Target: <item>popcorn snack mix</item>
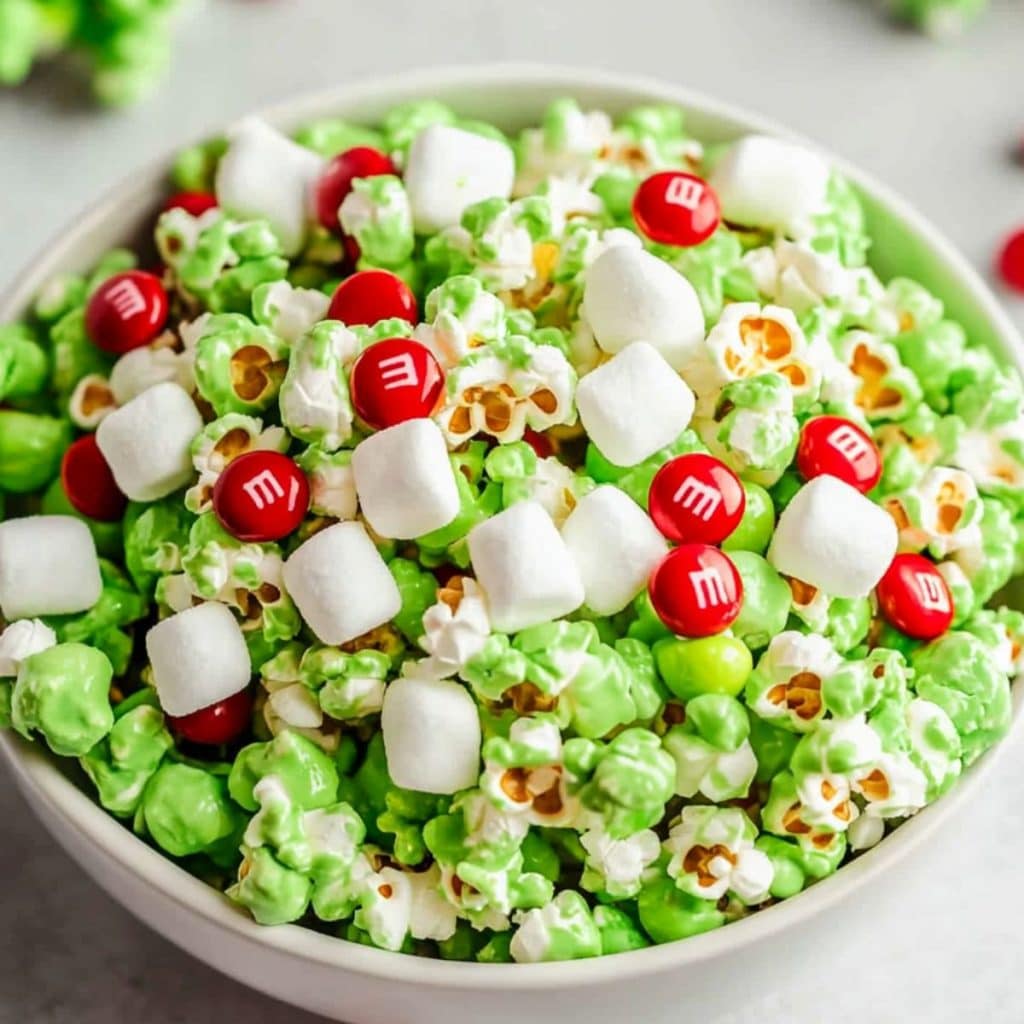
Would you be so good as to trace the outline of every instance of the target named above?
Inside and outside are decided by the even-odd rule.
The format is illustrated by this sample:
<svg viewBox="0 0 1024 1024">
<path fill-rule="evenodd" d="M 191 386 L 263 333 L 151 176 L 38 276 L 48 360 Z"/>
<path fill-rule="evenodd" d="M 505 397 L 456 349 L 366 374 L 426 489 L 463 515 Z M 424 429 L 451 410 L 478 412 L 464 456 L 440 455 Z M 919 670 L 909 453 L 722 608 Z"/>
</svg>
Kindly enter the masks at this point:
<svg viewBox="0 0 1024 1024">
<path fill-rule="evenodd" d="M 23 323 L 0 326 L 0 722 L 80 763 L 105 810 L 265 924 L 297 922 L 387 950 L 494 964 L 597 956 L 685 938 L 759 911 L 825 878 L 944 792 L 1010 725 L 1010 681 L 1024 666 L 1024 617 L 995 596 L 1024 565 L 1024 387 L 944 314 L 941 299 L 909 279 L 878 280 L 856 193 L 818 157 L 790 142 L 755 136 L 706 151 L 671 107 L 640 107 L 616 121 L 564 99 L 515 139 L 430 100 L 400 106 L 375 127 L 321 120 L 288 137 L 255 119 L 178 160 L 173 193 L 155 224 L 159 277 L 119 249 L 90 271 L 50 282 Z"/>
</svg>

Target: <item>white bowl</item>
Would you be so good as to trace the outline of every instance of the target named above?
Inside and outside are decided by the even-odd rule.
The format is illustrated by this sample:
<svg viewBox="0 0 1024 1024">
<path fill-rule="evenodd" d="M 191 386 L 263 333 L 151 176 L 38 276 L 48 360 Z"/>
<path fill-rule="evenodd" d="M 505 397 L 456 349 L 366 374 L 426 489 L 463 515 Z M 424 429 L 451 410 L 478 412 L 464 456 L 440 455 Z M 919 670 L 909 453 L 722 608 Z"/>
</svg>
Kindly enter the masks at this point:
<svg viewBox="0 0 1024 1024">
<path fill-rule="evenodd" d="M 721 929 L 676 943 L 596 960 L 536 965 L 476 965 L 414 958 L 352 944 L 295 926 L 259 927 L 225 898 L 140 841 L 95 803 L 72 766 L 58 764 L 46 751 L 7 732 L 0 736 L 0 747 L 26 800 L 55 838 L 101 886 L 142 920 L 193 955 L 239 981 L 301 1007 L 352 1024 L 509 1024 L 571 1015 L 594 1024 L 635 1019 L 649 1024 L 708 1014 L 772 982 L 788 964 L 823 956 L 829 942 L 841 941 L 842 928 L 822 927 L 825 910 L 836 916 L 870 904 L 875 915 L 895 912 L 878 908 L 899 878 L 890 870 L 979 789 L 999 747 L 980 759 L 950 793 L 836 874 L 782 904 Z M 289 128 L 312 118 L 335 115 L 372 122 L 397 103 L 427 95 L 449 102 L 464 115 L 493 120 L 510 131 L 537 120 L 550 99 L 571 93 L 584 105 L 618 113 L 640 102 L 665 101 L 685 108 L 690 129 L 704 140 L 726 140 L 751 131 L 790 134 L 779 126 L 679 87 L 601 72 L 530 66 L 490 66 L 419 72 L 343 87 L 286 103 L 265 114 L 271 121 Z M 866 175 L 829 157 L 856 184 L 864 199 L 875 244 L 873 264 L 883 277 L 899 272 L 916 277 L 944 299 L 951 316 L 962 321 L 973 338 L 1024 369 L 1017 332 L 973 269 L 925 219 Z M 110 246 L 143 238 L 165 193 L 169 159 L 136 174 L 76 221 L 45 250 L 0 305 L 0 324 L 21 315 L 42 283 L 55 272 L 85 268 Z M 1015 689 L 1014 718 L 1019 723 L 1023 701 L 1020 686 Z"/>
</svg>

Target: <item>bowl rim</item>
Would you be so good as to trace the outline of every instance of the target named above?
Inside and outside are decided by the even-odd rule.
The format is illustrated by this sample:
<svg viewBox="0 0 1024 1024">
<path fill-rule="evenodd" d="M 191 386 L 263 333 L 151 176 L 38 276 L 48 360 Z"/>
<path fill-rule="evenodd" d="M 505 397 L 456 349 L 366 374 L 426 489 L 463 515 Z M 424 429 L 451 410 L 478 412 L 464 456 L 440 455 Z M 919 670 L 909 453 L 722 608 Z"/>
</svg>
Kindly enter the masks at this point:
<svg viewBox="0 0 1024 1024">
<path fill-rule="evenodd" d="M 395 982 L 462 990 L 515 988 L 536 991 L 604 983 L 649 975 L 735 953 L 827 910 L 904 858 L 974 793 L 1012 738 L 1008 735 L 973 765 L 950 791 L 836 873 L 772 907 L 724 927 L 680 941 L 606 957 L 544 964 L 492 965 L 438 960 L 398 954 L 342 940 L 298 925 L 260 926 L 216 889 L 195 878 L 142 841 L 71 782 L 43 750 L 6 730 L 0 733 L 0 749 L 33 811 L 45 821 L 44 810 L 73 828 L 84 841 L 185 910 L 198 915 L 242 941 L 297 959 Z M 402 92 L 420 94 L 484 87 L 543 89 L 551 96 L 593 89 L 619 93 L 625 98 L 672 103 L 752 131 L 793 138 L 824 154 L 830 163 L 900 222 L 955 274 L 1006 353 L 1024 371 L 1021 341 L 1014 325 L 974 268 L 924 216 L 884 185 L 834 154 L 767 118 L 694 90 L 653 78 L 583 67 L 512 62 L 417 69 L 301 94 L 255 113 L 273 123 L 288 125 Z M 52 239 L 0 297 L 0 324 L 19 315 L 66 252 L 112 218 L 127 191 L 139 196 L 166 175 L 177 147 L 111 189 Z M 1024 717 L 1024 686 L 1014 687 L 1014 735 Z"/>
</svg>

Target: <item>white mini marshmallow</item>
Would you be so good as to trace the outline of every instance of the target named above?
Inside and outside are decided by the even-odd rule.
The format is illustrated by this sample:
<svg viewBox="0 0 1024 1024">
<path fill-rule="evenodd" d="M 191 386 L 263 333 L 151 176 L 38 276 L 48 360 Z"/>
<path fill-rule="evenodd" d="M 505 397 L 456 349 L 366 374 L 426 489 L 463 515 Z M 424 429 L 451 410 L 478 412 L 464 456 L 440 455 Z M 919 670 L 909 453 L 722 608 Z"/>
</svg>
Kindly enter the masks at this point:
<svg viewBox="0 0 1024 1024">
<path fill-rule="evenodd" d="M 440 794 L 452 794 L 475 785 L 480 773 L 481 728 L 476 703 L 465 687 L 453 681 L 403 677 L 392 682 L 385 688 L 381 724 L 389 775 L 396 785 L 413 791 Z"/>
<path fill-rule="evenodd" d="M 86 610 L 96 603 L 102 591 L 101 575 L 94 540 L 86 524 L 76 517 L 56 515 L 37 515 L 0 522 L 0 614 L 9 621 L 43 615 L 68 614 Z"/>
<path fill-rule="evenodd" d="M 696 400 L 690 389 L 653 346 L 645 342 L 635 342 L 579 380 L 576 398 L 581 420 L 592 441 L 606 458 L 620 466 L 632 466 L 642 461 L 677 438 L 690 422 Z"/>
<path fill-rule="evenodd" d="M 346 643 L 393 618 L 401 608 L 401 598 L 395 580 L 363 525 L 358 522 L 342 522 L 320 531 L 307 540 L 288 558 L 283 571 L 285 585 L 302 616 L 321 642 L 334 645 Z"/>
<path fill-rule="evenodd" d="M 57 643 L 55 632 L 39 619 L 22 619 L 12 623 L 0 632 L 0 678 L 17 676 L 22 662 L 32 655 L 47 650 Z"/>
<path fill-rule="evenodd" d="M 189 482 L 194 474 L 189 445 L 203 427 L 202 417 L 189 395 L 177 383 L 163 382 L 147 389 L 120 408 L 105 417 L 96 433 L 97 445 L 108 463 L 119 489 L 132 500 L 149 502 L 164 497 Z"/>
<path fill-rule="evenodd" d="M 799 235 L 809 226 L 809 218 L 825 206 L 830 172 L 828 165 L 819 155 L 795 143 L 766 136 L 750 135 L 735 142 L 713 169 L 710 182 L 719 197 L 723 219 L 748 227 L 768 228 Z"/>
<path fill-rule="evenodd" d="M 653 569 L 668 551 L 668 543 L 645 512 L 621 490 L 611 484 L 599 487 L 581 499 L 562 527 L 562 534 L 582 578 L 587 606 L 600 615 L 610 615 L 621 611 L 646 584 Z"/>
<path fill-rule="evenodd" d="M 494 197 L 508 198 L 511 194 L 515 171 L 512 151 L 506 143 L 447 125 L 433 124 L 423 129 L 412 142 L 404 172 L 404 182 L 412 210 L 416 231 L 430 233 L 458 223 L 466 207 L 481 200 Z"/>
<path fill-rule="evenodd" d="M 584 586 L 570 552 L 546 511 L 535 501 L 519 502 L 475 527 L 468 536 L 470 558 L 478 581 L 485 594 L 493 628 L 500 632 L 513 632 L 563 616 L 577 609 L 584 601 Z"/>
<path fill-rule="evenodd" d="M 889 513 L 848 484 L 833 476 L 823 475 L 813 479 L 800 489 L 781 514 L 767 558 L 779 572 L 807 583 L 832 596 L 849 598 L 866 596 L 887 570 L 897 550 L 898 534 L 895 523 Z"/>
<path fill-rule="evenodd" d="M 438 426 L 430 419 L 412 419 L 370 435 L 355 448 L 351 463 L 359 502 L 363 513 L 373 530 L 382 537 L 396 539 L 411 539 L 448 525 L 457 516 L 460 506 L 459 494 L 444 438 Z"/>
<path fill-rule="evenodd" d="M 220 207 L 229 213 L 244 218 L 263 218 L 269 222 L 281 242 L 286 255 L 293 256 L 302 249 L 312 217 L 312 188 L 325 162 L 315 153 L 295 143 L 258 118 L 251 117 L 243 120 L 230 131 L 228 148 L 218 164 L 215 189 Z"/>
<path fill-rule="evenodd" d="M 698 356 L 703 345 L 705 322 L 699 299 L 690 282 L 666 262 L 643 249 L 625 245 L 615 245 L 601 254 L 587 270 L 581 310 L 599 346 L 613 355 L 635 341 L 645 341 L 656 347 L 675 370 L 682 370 Z"/>
<path fill-rule="evenodd" d="M 223 700 L 246 688 L 252 674 L 250 657 L 240 626 L 226 605 L 211 600 L 168 617 L 151 628 L 146 635 L 146 651 L 152 667 L 154 683 L 161 707 L 169 716 L 183 716 Z"/>
</svg>

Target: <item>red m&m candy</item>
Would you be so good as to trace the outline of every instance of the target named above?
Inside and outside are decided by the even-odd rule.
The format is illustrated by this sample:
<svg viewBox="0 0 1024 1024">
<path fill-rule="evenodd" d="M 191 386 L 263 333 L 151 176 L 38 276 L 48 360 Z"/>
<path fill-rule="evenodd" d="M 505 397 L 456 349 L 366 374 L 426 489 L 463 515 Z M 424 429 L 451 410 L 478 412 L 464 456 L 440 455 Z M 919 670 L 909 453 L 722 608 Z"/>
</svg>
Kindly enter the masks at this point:
<svg viewBox="0 0 1024 1024">
<path fill-rule="evenodd" d="M 920 554 L 904 553 L 897 554 L 876 589 L 879 606 L 885 618 L 900 631 L 916 639 L 931 640 L 945 633 L 953 623 L 954 603 L 946 581 L 933 563 Z"/>
<path fill-rule="evenodd" d="M 676 246 L 695 246 L 706 240 L 718 227 L 721 217 L 718 197 L 709 184 L 697 176 L 679 171 L 663 171 L 654 174 L 641 183 L 634 196 L 632 209 L 634 217 L 642 233 L 655 242 Z"/>
<path fill-rule="evenodd" d="M 1009 236 L 1004 242 L 1000 250 L 997 260 L 997 270 L 1004 283 L 1016 291 L 1024 292 L 1024 227 Z"/>
<path fill-rule="evenodd" d="M 61 464 L 61 483 L 70 503 L 82 515 L 99 521 L 112 522 L 120 519 L 126 506 L 127 499 L 117 486 L 110 468 L 98 446 L 94 435 L 90 434 L 77 439 L 65 452 Z"/>
<path fill-rule="evenodd" d="M 148 272 L 133 270 L 115 275 L 100 285 L 90 298 L 85 312 L 85 327 L 90 340 L 99 348 L 111 354 L 120 355 L 139 347 L 147 345 L 156 338 L 164 326 L 168 313 L 168 296 L 159 278 Z"/>
<path fill-rule="evenodd" d="M 712 544 L 721 543 L 736 529 L 745 511 L 746 495 L 736 474 L 718 459 L 704 453 L 689 453 L 673 458 L 659 469 L 652 482 L 649 492 L 649 510 L 655 525 L 670 540 L 678 542 L 696 541 Z"/>
<path fill-rule="evenodd" d="M 162 209 L 166 211 L 174 209 L 182 209 L 191 215 L 197 217 L 218 206 L 217 198 L 212 193 L 192 191 L 184 191 L 172 195 L 164 204 Z"/>
<path fill-rule="evenodd" d="M 239 736 L 249 727 L 252 709 L 252 699 L 248 690 L 241 690 L 236 694 L 184 716 L 167 716 L 171 728 L 180 736 L 194 743 L 205 745 L 219 745 L 227 743 Z"/>
<path fill-rule="evenodd" d="M 732 561 L 717 548 L 701 543 L 686 543 L 670 551 L 656 567 L 649 580 L 649 595 L 655 611 L 664 624 L 677 635 L 693 638 L 713 635 L 724 631 L 739 615 L 743 597 L 742 579 Z"/>
<path fill-rule="evenodd" d="M 522 440 L 528 444 L 539 458 L 546 458 L 554 455 L 554 446 L 549 438 L 545 434 L 535 431 L 527 427 L 524 431 Z"/>
<path fill-rule="evenodd" d="M 347 325 L 371 325 L 385 318 L 400 318 L 412 323 L 417 323 L 418 309 L 416 299 L 409 287 L 396 275 L 386 270 L 372 269 L 357 272 L 343 281 L 335 291 L 326 318 L 341 321 Z"/>
<path fill-rule="evenodd" d="M 213 494 L 213 509 L 224 528 L 235 537 L 246 542 L 267 542 L 281 539 L 299 527 L 309 507 L 310 491 L 308 480 L 293 460 L 281 453 L 270 451 L 251 451 L 234 458 L 218 477 Z"/>
<path fill-rule="evenodd" d="M 396 173 L 395 167 L 387 155 L 372 147 L 358 146 L 344 151 L 331 159 L 315 185 L 314 193 L 318 220 L 323 227 L 334 233 L 341 233 L 338 212 L 340 205 L 351 190 L 353 179 Z"/>
<path fill-rule="evenodd" d="M 796 455 L 797 468 L 807 481 L 821 475 L 835 476 L 864 493 L 872 489 L 879 481 L 882 471 L 882 459 L 878 448 L 870 436 L 859 426 L 847 419 L 835 416 L 821 416 L 809 420 L 802 429 Z"/>
<path fill-rule="evenodd" d="M 374 343 L 363 351 L 353 365 L 350 377 L 351 398 L 356 412 L 367 424 L 376 429 L 383 429 L 414 418 L 429 417 L 437 408 L 443 396 L 445 378 L 437 359 L 427 347 L 416 341 L 406 338 L 391 338 Z"/>
</svg>

